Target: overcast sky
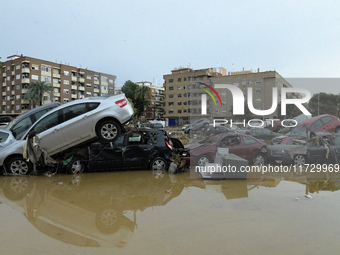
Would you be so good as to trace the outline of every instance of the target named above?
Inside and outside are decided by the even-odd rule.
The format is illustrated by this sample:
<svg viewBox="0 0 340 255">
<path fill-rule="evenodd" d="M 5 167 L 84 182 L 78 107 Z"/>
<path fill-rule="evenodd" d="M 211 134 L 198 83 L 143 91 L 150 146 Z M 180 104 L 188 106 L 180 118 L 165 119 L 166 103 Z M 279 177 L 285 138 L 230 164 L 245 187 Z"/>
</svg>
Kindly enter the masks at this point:
<svg viewBox="0 0 340 255">
<path fill-rule="evenodd" d="M 229 71 L 254 70 L 258 68 L 262 71 L 275 70 L 285 78 L 338 78 L 340 70 L 340 1 L 336 0 L 293 0 L 276 1 L 270 0 L 217 0 L 213 1 L 199 0 L 144 0 L 138 1 L 126 0 L 122 1 L 110 0 L 83 1 L 79 0 L 36 1 L 0 0 L 1 26 L 1 45 L 0 56 L 4 62 L 9 55 L 20 54 L 54 62 L 56 61 L 117 76 L 116 85 L 121 86 L 126 80 L 139 81 L 149 81 L 161 86 L 164 74 L 169 74 L 174 67 L 187 66 L 196 69 L 221 66 Z M 340 84 L 321 87 L 304 85 L 313 93 L 319 92 L 340 93 Z"/>
</svg>

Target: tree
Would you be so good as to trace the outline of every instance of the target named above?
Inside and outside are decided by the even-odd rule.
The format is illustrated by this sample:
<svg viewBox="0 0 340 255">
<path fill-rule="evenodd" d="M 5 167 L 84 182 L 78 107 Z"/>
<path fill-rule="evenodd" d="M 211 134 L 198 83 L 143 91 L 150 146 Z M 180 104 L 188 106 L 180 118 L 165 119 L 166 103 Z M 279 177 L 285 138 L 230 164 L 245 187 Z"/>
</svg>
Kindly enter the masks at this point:
<svg viewBox="0 0 340 255">
<path fill-rule="evenodd" d="M 40 105 L 42 105 L 44 94 L 47 93 L 53 98 L 54 90 L 53 86 L 49 83 L 44 81 L 37 81 L 30 83 L 30 85 L 28 86 L 28 90 L 24 97 L 25 100 L 30 100 L 32 103 L 34 109 L 36 105 L 36 101 L 39 101 Z"/>
<path fill-rule="evenodd" d="M 138 85 L 134 83 L 130 80 L 129 80 L 125 82 L 121 90 L 125 95 L 128 98 L 132 100 L 135 100 L 135 92 L 138 86 Z"/>
<path fill-rule="evenodd" d="M 310 100 L 307 109 L 313 114 L 311 115 L 317 116 L 319 112 L 319 114 L 327 114 L 336 115 L 338 114 L 337 107 L 338 103 L 340 103 L 340 95 L 331 94 L 327 94 L 327 93 L 322 92 L 320 93 L 314 94 L 312 98 Z"/>
<path fill-rule="evenodd" d="M 150 101 L 147 99 L 150 99 L 152 95 L 151 96 L 150 88 L 146 86 L 138 86 L 135 92 L 135 99 L 137 102 L 141 102 L 142 104 L 140 115 L 141 114 L 144 112 L 144 107 L 149 107 Z"/>
</svg>

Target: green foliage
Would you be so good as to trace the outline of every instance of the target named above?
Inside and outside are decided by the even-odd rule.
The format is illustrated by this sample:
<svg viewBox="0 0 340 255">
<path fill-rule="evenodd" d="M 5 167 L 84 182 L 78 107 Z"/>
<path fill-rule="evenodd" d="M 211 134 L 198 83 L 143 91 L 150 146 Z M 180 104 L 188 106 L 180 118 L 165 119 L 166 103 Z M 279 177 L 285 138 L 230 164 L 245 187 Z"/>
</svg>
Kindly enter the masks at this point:
<svg viewBox="0 0 340 255">
<path fill-rule="evenodd" d="M 319 110 L 319 114 L 329 114 L 337 116 L 339 115 L 337 107 L 338 102 L 340 105 L 340 95 L 330 94 L 326 94 L 328 93 L 320 92 L 322 93 L 314 94 L 310 101 L 309 101 L 307 109 L 311 112 L 313 116 L 317 116 Z"/>
<path fill-rule="evenodd" d="M 149 106 L 150 102 L 150 101 L 147 99 L 151 97 L 150 88 L 146 86 L 140 86 L 136 84 L 129 80 L 124 83 L 124 84 L 122 88 L 122 91 L 129 100 L 131 102 L 133 102 L 134 107 L 136 115 L 138 116 L 142 115 L 145 106 Z"/>
<path fill-rule="evenodd" d="M 47 93 L 52 97 L 53 97 L 54 90 L 53 86 L 49 83 L 44 81 L 37 81 L 30 83 L 30 85 L 28 86 L 28 90 L 24 97 L 25 100 L 29 100 L 32 102 L 33 106 L 33 109 L 35 106 L 37 101 L 39 101 L 40 105 L 42 105 L 43 99 L 44 94 Z"/>
</svg>

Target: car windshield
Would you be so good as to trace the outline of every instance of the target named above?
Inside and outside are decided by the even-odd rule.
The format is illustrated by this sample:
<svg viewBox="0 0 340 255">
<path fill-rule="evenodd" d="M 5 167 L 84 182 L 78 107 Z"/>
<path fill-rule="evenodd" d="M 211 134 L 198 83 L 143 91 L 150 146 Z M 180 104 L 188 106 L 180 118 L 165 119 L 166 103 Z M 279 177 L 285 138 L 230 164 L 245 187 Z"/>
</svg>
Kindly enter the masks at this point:
<svg viewBox="0 0 340 255">
<path fill-rule="evenodd" d="M 296 126 L 292 131 L 290 135 L 306 135 L 307 130 L 307 126 Z"/>
</svg>

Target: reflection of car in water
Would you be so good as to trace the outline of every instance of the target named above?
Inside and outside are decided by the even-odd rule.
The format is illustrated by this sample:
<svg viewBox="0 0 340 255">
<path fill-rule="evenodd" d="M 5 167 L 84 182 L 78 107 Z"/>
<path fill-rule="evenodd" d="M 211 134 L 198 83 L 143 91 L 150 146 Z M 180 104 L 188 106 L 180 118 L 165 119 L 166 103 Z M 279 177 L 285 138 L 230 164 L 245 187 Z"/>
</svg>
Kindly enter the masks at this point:
<svg viewBox="0 0 340 255">
<path fill-rule="evenodd" d="M 22 200 L 24 212 L 28 220 L 38 229 L 45 234 L 64 242 L 81 246 L 114 246 L 123 247 L 131 237 L 137 224 L 136 212 L 145 210 L 146 208 L 165 205 L 174 198 L 180 195 L 184 187 L 183 183 L 177 180 L 176 176 L 165 174 L 161 176 L 148 171 L 137 171 L 127 174 L 123 172 L 80 175 L 58 175 L 48 178 L 41 176 L 30 177 L 22 176 L 10 176 L 0 179 L 0 184 L 5 196 L 10 200 L 18 201 Z"/>
</svg>

